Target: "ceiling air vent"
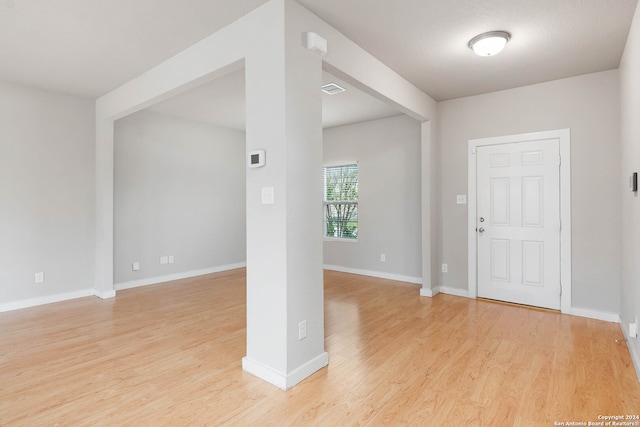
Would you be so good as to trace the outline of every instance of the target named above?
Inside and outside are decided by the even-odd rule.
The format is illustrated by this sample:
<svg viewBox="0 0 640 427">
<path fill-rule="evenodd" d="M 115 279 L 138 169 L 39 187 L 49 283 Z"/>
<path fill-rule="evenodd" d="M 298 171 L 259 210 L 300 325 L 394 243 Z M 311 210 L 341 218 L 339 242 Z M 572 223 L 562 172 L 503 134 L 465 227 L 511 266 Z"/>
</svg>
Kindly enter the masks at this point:
<svg viewBox="0 0 640 427">
<path fill-rule="evenodd" d="M 336 94 L 342 92 L 344 92 L 346 89 L 334 83 L 330 83 L 322 86 L 322 91 L 330 95 Z"/>
</svg>

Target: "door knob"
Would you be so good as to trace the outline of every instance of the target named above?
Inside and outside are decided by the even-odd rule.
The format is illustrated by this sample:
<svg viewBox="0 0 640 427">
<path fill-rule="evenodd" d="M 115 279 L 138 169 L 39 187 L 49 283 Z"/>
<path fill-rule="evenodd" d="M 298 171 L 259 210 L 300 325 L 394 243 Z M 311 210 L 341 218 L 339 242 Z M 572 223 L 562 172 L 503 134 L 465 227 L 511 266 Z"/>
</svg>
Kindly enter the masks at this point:
<svg viewBox="0 0 640 427">
<path fill-rule="evenodd" d="M 485 220 L 485 218 L 484 217 L 480 217 L 479 220 L 480 222 L 484 222 Z"/>
<path fill-rule="evenodd" d="M 482 227 L 480 227 L 478 230 L 479 233 L 482 233 L 486 230 Z"/>
</svg>

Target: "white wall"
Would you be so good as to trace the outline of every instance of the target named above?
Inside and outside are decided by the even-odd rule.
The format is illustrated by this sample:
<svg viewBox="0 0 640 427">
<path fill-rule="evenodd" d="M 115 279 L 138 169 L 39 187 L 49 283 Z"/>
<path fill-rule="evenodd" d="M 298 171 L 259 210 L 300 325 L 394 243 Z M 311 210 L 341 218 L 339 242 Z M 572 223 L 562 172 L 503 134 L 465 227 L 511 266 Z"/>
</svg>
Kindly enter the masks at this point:
<svg viewBox="0 0 640 427">
<path fill-rule="evenodd" d="M 441 167 L 441 263 L 448 263 L 449 273 L 440 273 L 440 286 L 467 289 L 467 205 L 456 205 L 456 195 L 467 193 L 467 141 L 471 139 L 565 128 L 571 128 L 572 232 L 572 307 L 592 309 L 612 313 L 620 313 L 620 200 L 621 192 L 619 168 L 620 166 L 618 70 L 614 70 L 439 103 L 439 136 Z"/>
<path fill-rule="evenodd" d="M 15 303 L 45 302 L 56 296 L 93 288 L 95 211 L 94 191 L 95 121 L 93 101 L 12 84 L 0 83 L 0 309 L 16 308 Z M 45 283 L 34 284 L 35 272 L 45 272 Z"/>
<path fill-rule="evenodd" d="M 381 276 L 400 276 L 406 280 L 421 282 L 421 207 L 420 188 L 421 172 L 420 149 L 420 123 L 406 115 L 326 129 L 323 135 L 323 161 L 327 164 L 344 161 L 358 161 L 359 167 L 359 234 L 357 242 L 324 240 L 324 264 Z M 387 260 L 381 263 L 380 254 L 385 254 Z"/>
<path fill-rule="evenodd" d="M 621 202 L 622 222 L 622 306 L 621 320 L 623 329 L 627 332 L 629 323 L 635 322 L 640 315 L 640 197 L 628 191 L 629 176 L 634 172 L 640 172 L 640 81 L 638 77 L 640 73 L 640 8 L 637 8 L 620 67 L 621 125 L 622 157 L 618 186 L 623 189 Z M 629 338 L 629 345 L 637 371 L 640 376 L 640 338 Z"/>
<path fill-rule="evenodd" d="M 170 275 L 215 268 L 245 262 L 245 215 L 244 134 L 178 118 L 143 111 L 116 122 L 115 212 L 115 277 L 118 285 Z M 420 123 L 406 116 L 397 117 L 332 128 L 324 130 L 324 161 L 329 163 L 342 160 L 358 160 L 360 164 L 360 233 L 359 243 L 324 241 L 324 260 L 326 264 L 378 275 L 420 280 Z M 159 265 L 159 256 L 174 255 L 176 262 L 172 265 Z M 141 270 L 135 273 L 130 266 L 133 261 L 141 262 Z M 386 262 L 380 262 L 380 253 L 386 254 Z"/>
<path fill-rule="evenodd" d="M 115 156 L 114 255 L 115 283 L 128 282 L 223 267 L 246 262 L 244 133 L 215 127 L 210 125 L 149 112 L 144 110 L 115 122 Z M 175 257 L 175 264 L 160 265 L 158 258 L 170 255 Z M 140 271 L 132 271 L 131 263 L 135 261 L 140 262 Z"/>
</svg>

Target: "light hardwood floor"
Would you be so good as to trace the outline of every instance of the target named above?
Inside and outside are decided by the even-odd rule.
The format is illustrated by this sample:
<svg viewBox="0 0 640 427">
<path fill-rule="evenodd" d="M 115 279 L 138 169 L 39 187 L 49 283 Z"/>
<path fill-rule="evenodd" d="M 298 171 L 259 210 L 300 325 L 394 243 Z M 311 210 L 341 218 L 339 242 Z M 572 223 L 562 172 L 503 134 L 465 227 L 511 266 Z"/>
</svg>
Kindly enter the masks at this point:
<svg viewBox="0 0 640 427">
<path fill-rule="evenodd" d="M 224 425 L 243 426 L 348 426 L 352 425 L 393 426 L 554 426 L 554 422 L 597 421 L 599 415 L 640 415 L 640 388 L 625 344 L 614 341 L 623 338 L 619 325 L 545 311 L 444 295 L 431 298 L 420 297 L 417 285 L 327 271 L 325 275 L 325 335 L 330 364 L 286 393 L 240 370 L 245 350 L 245 270 L 233 271 L 118 292 L 116 299 L 102 301 L 93 297 L 0 314 L 0 424 L 26 426 L 100 426 L 105 425 L 148 426 Z"/>
</svg>

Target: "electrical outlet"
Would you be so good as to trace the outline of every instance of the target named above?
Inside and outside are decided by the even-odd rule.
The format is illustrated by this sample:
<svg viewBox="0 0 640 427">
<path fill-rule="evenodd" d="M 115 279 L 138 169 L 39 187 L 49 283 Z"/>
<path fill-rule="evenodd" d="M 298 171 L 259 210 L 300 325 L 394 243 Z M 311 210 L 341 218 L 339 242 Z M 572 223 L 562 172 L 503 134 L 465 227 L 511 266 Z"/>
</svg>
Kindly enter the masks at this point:
<svg viewBox="0 0 640 427">
<path fill-rule="evenodd" d="M 444 264 L 443 262 L 441 269 L 443 273 L 447 273 L 448 271 L 448 264 Z"/>
<path fill-rule="evenodd" d="M 381 262 L 385 262 L 386 260 L 386 256 L 385 254 L 381 254 L 380 256 L 380 260 Z"/>
<path fill-rule="evenodd" d="M 160 264 L 163 265 L 169 264 L 168 263 L 168 256 L 161 256 L 160 259 Z"/>
<path fill-rule="evenodd" d="M 34 279 L 35 283 L 44 283 L 44 272 L 37 272 L 39 273 L 35 273 Z"/>
<path fill-rule="evenodd" d="M 174 256 L 172 255 L 170 256 L 168 256 L 168 262 L 169 264 L 173 264 L 174 262 Z"/>
<path fill-rule="evenodd" d="M 138 262 L 133 262 L 132 265 L 132 270 L 135 271 L 139 271 L 140 269 L 140 263 Z"/>
<path fill-rule="evenodd" d="M 306 320 L 304 320 L 299 323 L 299 340 L 306 338 L 307 334 L 307 325 Z"/>
</svg>

